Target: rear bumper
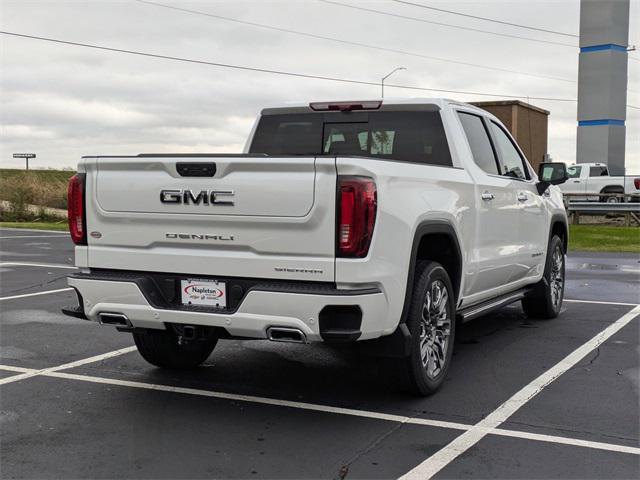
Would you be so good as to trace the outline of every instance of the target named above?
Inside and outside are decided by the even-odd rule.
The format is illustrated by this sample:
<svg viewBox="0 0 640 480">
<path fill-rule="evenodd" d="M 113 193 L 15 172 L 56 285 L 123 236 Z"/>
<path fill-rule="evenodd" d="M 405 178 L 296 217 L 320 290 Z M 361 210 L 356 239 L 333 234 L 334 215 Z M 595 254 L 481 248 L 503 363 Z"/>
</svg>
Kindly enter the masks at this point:
<svg viewBox="0 0 640 480">
<path fill-rule="evenodd" d="M 167 323 L 207 326 L 224 328 L 231 336 L 254 338 L 267 338 L 267 328 L 272 327 L 283 327 L 300 329 L 309 341 L 338 340 L 363 340 L 372 339 L 392 333 L 383 329 L 388 323 L 388 303 L 385 295 L 379 289 L 338 290 L 324 287 L 315 289 L 305 285 L 297 289 L 292 286 L 257 285 L 249 289 L 234 310 L 218 311 L 188 308 L 181 305 L 164 303 L 152 295 L 138 277 L 127 273 L 126 278 L 109 278 L 99 274 L 80 274 L 69 277 L 68 282 L 78 293 L 83 304 L 81 310 L 87 319 L 98 322 L 100 313 L 115 313 L 124 315 L 134 328 L 164 329 Z M 341 325 L 342 319 L 340 312 L 347 312 L 345 320 L 349 325 Z M 361 318 L 355 328 L 353 311 Z"/>
</svg>

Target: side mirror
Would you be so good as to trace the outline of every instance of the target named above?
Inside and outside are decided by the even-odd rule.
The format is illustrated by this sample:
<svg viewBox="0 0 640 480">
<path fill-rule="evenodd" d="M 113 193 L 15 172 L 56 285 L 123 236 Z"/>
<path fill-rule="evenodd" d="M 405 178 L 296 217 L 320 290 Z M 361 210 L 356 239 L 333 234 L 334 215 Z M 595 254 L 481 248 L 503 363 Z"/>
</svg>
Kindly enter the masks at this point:
<svg viewBox="0 0 640 480">
<path fill-rule="evenodd" d="M 549 163 L 544 163 L 540 164 L 538 172 L 539 181 L 536 186 L 539 194 L 543 194 L 550 185 L 558 185 L 567 181 L 568 177 L 566 166 L 564 163 L 558 162 L 553 162 Z"/>
</svg>

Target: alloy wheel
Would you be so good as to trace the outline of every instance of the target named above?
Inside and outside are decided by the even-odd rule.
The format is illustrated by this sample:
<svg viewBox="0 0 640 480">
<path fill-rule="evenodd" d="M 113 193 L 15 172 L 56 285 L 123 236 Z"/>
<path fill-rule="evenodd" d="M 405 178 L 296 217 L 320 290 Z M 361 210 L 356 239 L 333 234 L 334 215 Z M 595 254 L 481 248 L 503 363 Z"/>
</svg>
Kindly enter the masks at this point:
<svg viewBox="0 0 640 480">
<path fill-rule="evenodd" d="M 550 290 L 553 307 L 557 309 L 561 300 L 564 286 L 564 272 L 563 268 L 564 256 L 561 247 L 557 246 L 553 252 L 550 276 Z"/>
<path fill-rule="evenodd" d="M 445 284 L 439 280 L 435 280 L 430 285 L 423 304 L 420 325 L 420 352 L 423 366 L 428 377 L 432 379 L 438 376 L 445 366 L 449 344 L 451 329 L 451 315 L 448 308 L 449 300 L 449 293 Z"/>
</svg>

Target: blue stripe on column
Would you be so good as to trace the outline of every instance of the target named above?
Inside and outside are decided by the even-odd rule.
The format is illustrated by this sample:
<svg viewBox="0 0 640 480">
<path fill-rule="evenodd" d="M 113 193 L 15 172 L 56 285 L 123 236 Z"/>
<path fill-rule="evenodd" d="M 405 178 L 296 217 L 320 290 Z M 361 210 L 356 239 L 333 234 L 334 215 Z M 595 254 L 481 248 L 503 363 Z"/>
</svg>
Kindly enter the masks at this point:
<svg viewBox="0 0 640 480">
<path fill-rule="evenodd" d="M 596 45 L 584 47 L 580 47 L 580 52 L 582 53 L 599 51 L 610 50 L 614 50 L 616 51 L 627 52 L 627 47 L 615 44 L 602 44 L 600 45 Z"/>
<path fill-rule="evenodd" d="M 587 120 L 579 121 L 578 124 L 580 126 L 594 126 L 609 125 L 613 125 L 624 126 L 625 122 L 624 120 L 610 119 L 600 119 L 596 120 Z"/>
</svg>

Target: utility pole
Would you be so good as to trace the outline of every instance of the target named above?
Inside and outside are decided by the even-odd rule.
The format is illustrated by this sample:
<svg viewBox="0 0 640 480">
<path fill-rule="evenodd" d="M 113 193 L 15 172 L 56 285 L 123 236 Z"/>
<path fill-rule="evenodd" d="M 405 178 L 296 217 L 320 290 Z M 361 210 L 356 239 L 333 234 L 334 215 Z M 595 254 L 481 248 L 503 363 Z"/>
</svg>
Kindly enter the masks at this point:
<svg viewBox="0 0 640 480">
<path fill-rule="evenodd" d="M 381 98 L 384 98 L 384 81 L 394 73 L 397 71 L 403 70 L 407 70 L 406 69 L 405 67 L 397 67 L 388 74 L 381 79 Z"/>
</svg>

